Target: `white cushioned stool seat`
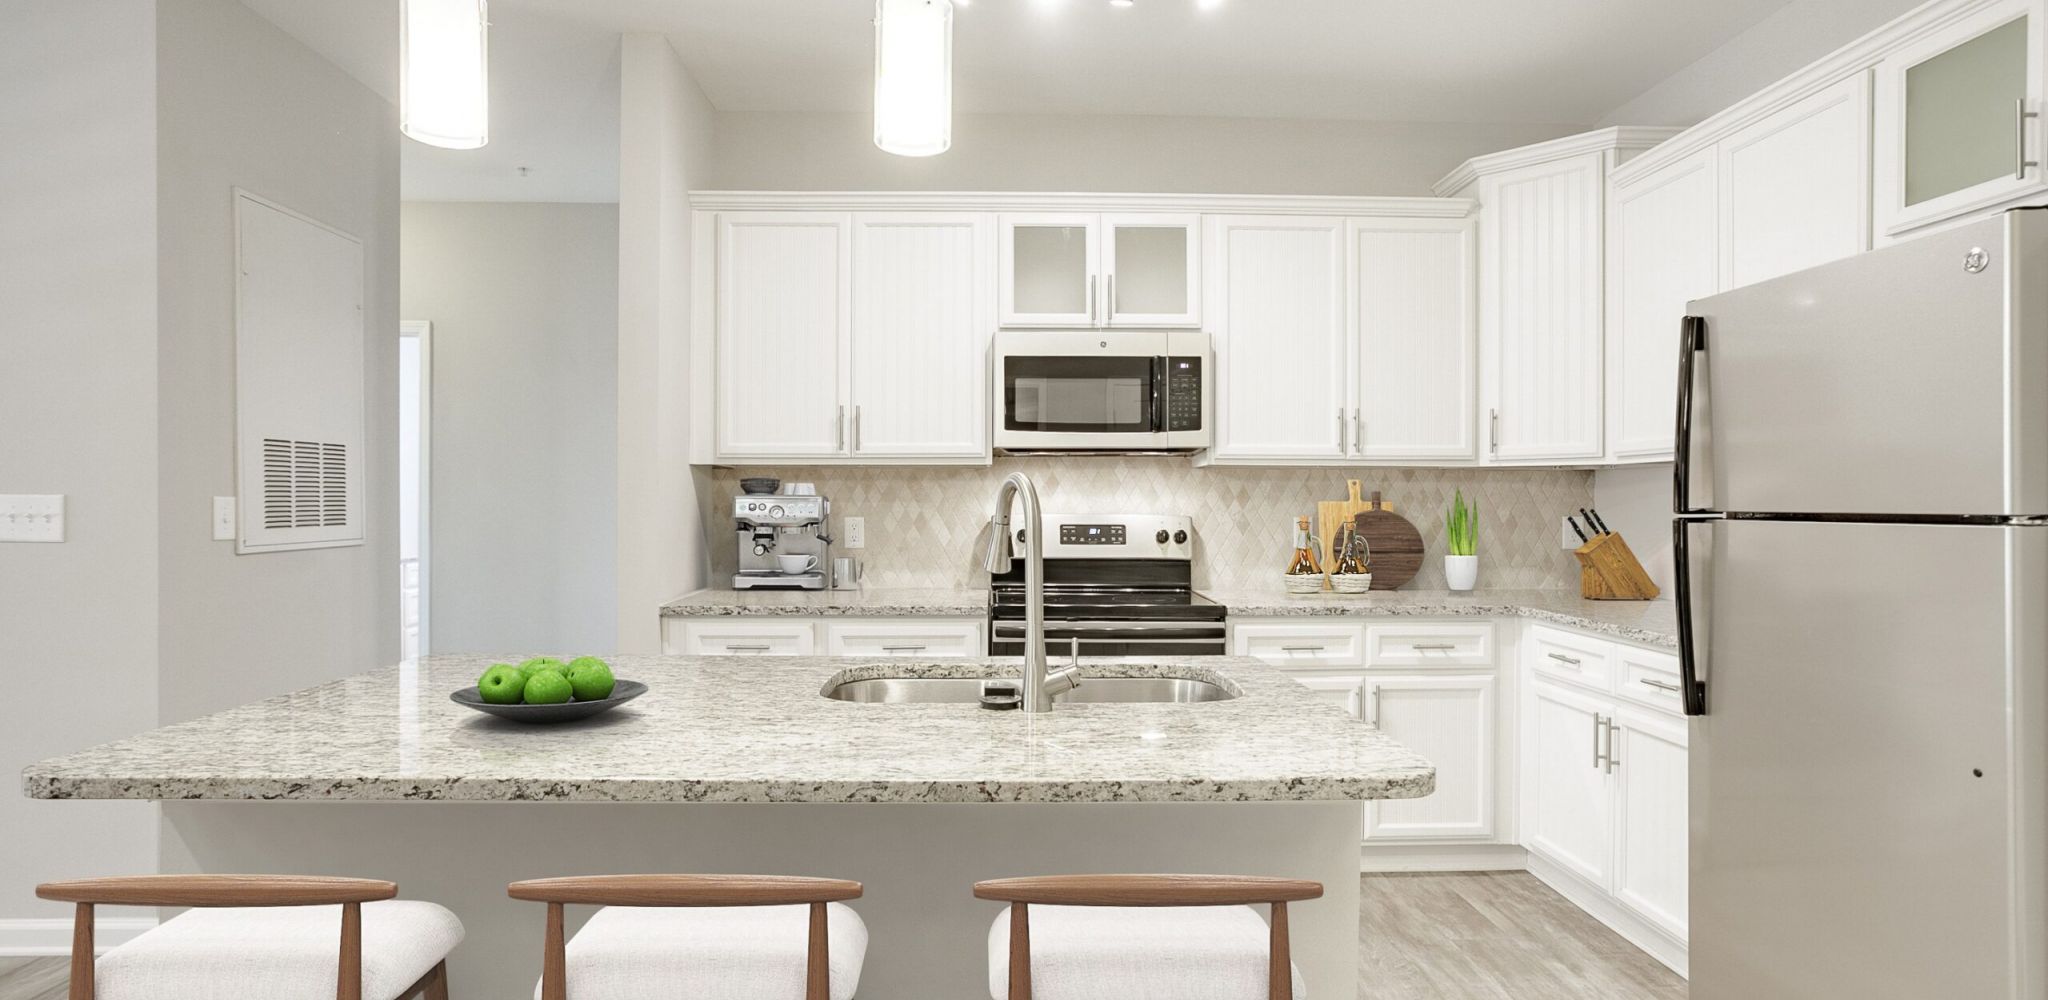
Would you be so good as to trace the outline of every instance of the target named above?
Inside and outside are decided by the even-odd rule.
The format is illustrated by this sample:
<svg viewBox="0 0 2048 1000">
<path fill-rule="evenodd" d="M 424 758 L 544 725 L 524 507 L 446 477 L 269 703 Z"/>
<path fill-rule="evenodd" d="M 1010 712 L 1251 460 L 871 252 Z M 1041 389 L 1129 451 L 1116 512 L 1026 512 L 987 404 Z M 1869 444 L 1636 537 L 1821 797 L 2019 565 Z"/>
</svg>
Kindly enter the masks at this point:
<svg viewBox="0 0 2048 1000">
<path fill-rule="evenodd" d="M 96 963 L 96 1000 L 334 1000 L 341 939 L 341 905 L 190 909 L 103 955 Z M 394 1000 L 448 956 L 464 937 L 462 924 L 450 910 L 427 901 L 386 900 L 362 903 L 363 997 L 367 1000 Z"/>
<path fill-rule="evenodd" d="M 805 995 L 809 932 L 809 906 L 795 905 L 672 908 L 613 906 L 598 910 L 566 946 L 566 981 L 569 1000 L 646 1000 L 662 996 L 696 1000 L 802 1000 Z M 826 904 L 830 1000 L 846 1000 L 855 996 L 869 935 L 858 913 L 841 903 Z"/>
<path fill-rule="evenodd" d="M 1155 907 L 1111 907 L 1030 905 L 1028 909 L 1033 1000 L 1267 1000 L 1270 947 L 1269 924 L 1249 906 Z M 989 935 L 989 983 L 992 1000 L 1008 1000 L 1010 909 L 1006 907 L 994 922 Z M 1307 991 L 1298 967 L 1293 967 L 1292 989 L 1295 1000 L 1305 1000 Z"/>
</svg>

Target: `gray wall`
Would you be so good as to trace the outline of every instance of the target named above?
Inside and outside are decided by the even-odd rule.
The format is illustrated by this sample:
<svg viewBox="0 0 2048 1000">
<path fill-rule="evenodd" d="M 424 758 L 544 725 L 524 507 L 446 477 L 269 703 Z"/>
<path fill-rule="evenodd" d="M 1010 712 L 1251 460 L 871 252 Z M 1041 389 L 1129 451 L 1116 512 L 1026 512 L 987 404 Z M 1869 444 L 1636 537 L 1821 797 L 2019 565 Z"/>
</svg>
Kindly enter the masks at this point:
<svg viewBox="0 0 2048 1000">
<path fill-rule="evenodd" d="M 697 187 L 766 190 L 945 190 L 1175 192 L 1339 195 L 1429 195 L 1430 184 L 1471 156 L 1583 131 L 1586 125 L 1403 123 L 1147 116 L 955 115 L 953 149 L 935 158 L 908 158 L 884 153 L 873 145 L 871 115 L 834 113 L 719 112 L 716 117 L 717 142 L 708 183 Z"/>
<path fill-rule="evenodd" d="M 598 204 L 410 203 L 401 210 L 401 312 L 404 319 L 432 322 L 433 384 L 430 562 L 430 643 L 433 652 L 493 652 L 505 650 L 607 651 L 615 642 L 618 241 L 618 207 Z"/>
<path fill-rule="evenodd" d="M 174 722 L 395 661 L 398 649 L 396 494 L 395 490 L 398 167 L 396 110 L 376 94 L 234 0 L 162 0 L 158 3 L 160 334 L 159 406 L 161 595 L 160 708 L 163 722 Z M 233 211 L 231 189 L 239 185 L 358 237 L 366 246 L 366 426 L 367 545 L 237 556 L 231 543 L 210 539 L 210 497 L 235 494 Z"/>
<path fill-rule="evenodd" d="M 1608 114 L 1600 124 L 1689 126 L 1767 86 L 1926 2 L 1922 0 L 1797 0 Z"/>
<path fill-rule="evenodd" d="M 70 908 L 33 900 L 32 885 L 50 879 L 152 869 L 155 856 L 155 807 L 145 803 L 32 802 L 21 798 L 15 777 L 27 762 L 149 729 L 156 720 L 156 271 L 155 24 L 136 0 L 8 0 L 0 51 L 0 357 L 0 491 L 67 495 L 68 540 L 61 544 L 0 543 L 0 652 L 34 707 L 17 706 L 0 729 L 0 928 L 0 947 L 23 945 L 24 919 L 66 918 Z M 62 929 L 43 937 L 62 945 Z"/>
<path fill-rule="evenodd" d="M 618 513 L 616 650 L 630 654 L 660 651 L 658 610 L 662 602 L 704 583 L 707 557 L 698 519 L 698 497 L 708 471 L 688 465 L 691 424 L 690 373 L 694 364 L 709 362 L 692 356 L 691 325 L 692 228 L 687 192 L 707 187 L 714 139 L 714 111 L 665 38 L 655 34 L 629 34 L 622 40 L 618 304 L 617 409 Z"/>
</svg>

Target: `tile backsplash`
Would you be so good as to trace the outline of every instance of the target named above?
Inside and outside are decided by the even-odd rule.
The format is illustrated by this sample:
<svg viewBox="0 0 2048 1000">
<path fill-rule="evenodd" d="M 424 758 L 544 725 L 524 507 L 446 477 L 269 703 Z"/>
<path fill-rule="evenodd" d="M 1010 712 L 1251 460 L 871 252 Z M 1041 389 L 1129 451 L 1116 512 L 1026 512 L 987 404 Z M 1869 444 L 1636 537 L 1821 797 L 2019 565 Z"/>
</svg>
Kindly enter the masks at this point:
<svg viewBox="0 0 2048 1000">
<path fill-rule="evenodd" d="M 773 476 L 787 482 L 809 482 L 832 501 L 835 538 L 845 516 L 865 518 L 865 549 L 834 551 L 863 560 L 865 587 L 981 587 L 988 580 L 974 560 L 974 542 L 986 526 L 997 487 L 1009 473 L 1022 469 L 1035 481 L 1046 513 L 1180 513 L 1194 518 L 1197 540 L 1194 574 L 1196 586 L 1257 586 L 1286 568 L 1295 516 L 1314 515 L 1316 501 L 1344 499 L 1347 478 L 1361 479 L 1367 495 L 1375 489 L 1422 533 L 1426 546 L 1424 563 L 1409 589 L 1443 589 L 1444 522 L 1454 489 L 1479 504 L 1480 588 L 1576 588 L 1577 562 L 1560 545 L 1560 516 L 1593 503 L 1591 472 L 1548 469 L 1440 469 L 1233 467 L 1196 468 L 1182 458 L 998 458 L 992 467 L 895 466 L 715 468 L 698 477 L 714 587 L 729 581 L 737 562 L 729 502 L 743 476 Z"/>
</svg>

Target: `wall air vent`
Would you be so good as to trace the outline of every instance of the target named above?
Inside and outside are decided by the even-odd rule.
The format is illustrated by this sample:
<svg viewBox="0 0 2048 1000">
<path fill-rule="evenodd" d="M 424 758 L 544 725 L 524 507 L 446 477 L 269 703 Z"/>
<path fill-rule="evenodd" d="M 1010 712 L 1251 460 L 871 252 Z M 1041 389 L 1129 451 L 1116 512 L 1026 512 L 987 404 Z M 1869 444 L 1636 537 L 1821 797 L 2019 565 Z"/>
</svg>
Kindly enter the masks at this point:
<svg viewBox="0 0 2048 1000">
<path fill-rule="evenodd" d="M 355 238 L 251 194 L 236 191 L 238 491 L 241 498 L 237 551 L 244 553 L 362 544 L 364 496 L 365 349 L 370 332 L 364 323 L 364 246 Z"/>
</svg>

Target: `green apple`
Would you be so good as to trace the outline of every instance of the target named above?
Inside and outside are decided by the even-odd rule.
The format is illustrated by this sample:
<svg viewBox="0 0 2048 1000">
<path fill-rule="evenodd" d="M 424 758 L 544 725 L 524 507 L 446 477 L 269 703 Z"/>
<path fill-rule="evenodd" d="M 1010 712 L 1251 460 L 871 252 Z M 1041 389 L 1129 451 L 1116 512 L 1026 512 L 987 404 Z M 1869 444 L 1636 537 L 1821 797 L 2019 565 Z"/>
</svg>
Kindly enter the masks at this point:
<svg viewBox="0 0 2048 1000">
<path fill-rule="evenodd" d="M 609 665 L 603 660 L 594 656 L 582 656 L 571 661 L 568 665 L 568 678 L 572 686 L 575 698 L 580 701 L 593 701 L 608 698 L 617 684 Z"/>
<path fill-rule="evenodd" d="M 477 686 L 479 694 L 483 701 L 490 704 L 516 704 L 522 700 L 526 680 L 520 669 L 509 664 L 498 663 L 486 670 L 479 680 Z"/>
<path fill-rule="evenodd" d="M 569 681 L 557 671 L 548 669 L 539 671 L 526 681 L 523 693 L 524 701 L 528 704 L 559 704 L 572 701 L 573 689 Z"/>
<path fill-rule="evenodd" d="M 554 657 L 540 656 L 525 661 L 517 666 L 524 677 L 530 680 L 533 675 L 542 669 L 552 669 L 567 676 L 567 666 L 560 660 Z"/>
</svg>

